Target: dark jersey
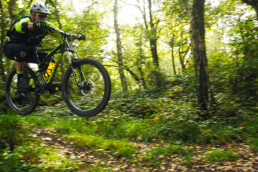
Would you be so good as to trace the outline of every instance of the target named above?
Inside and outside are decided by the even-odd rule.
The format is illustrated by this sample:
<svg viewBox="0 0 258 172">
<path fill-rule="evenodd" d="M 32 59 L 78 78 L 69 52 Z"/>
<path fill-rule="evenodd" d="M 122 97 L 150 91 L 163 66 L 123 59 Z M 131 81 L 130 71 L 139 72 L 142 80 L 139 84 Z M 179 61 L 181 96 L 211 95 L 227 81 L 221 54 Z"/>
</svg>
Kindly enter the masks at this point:
<svg viewBox="0 0 258 172">
<path fill-rule="evenodd" d="M 14 25 L 14 31 L 10 37 L 10 43 L 21 43 L 30 46 L 34 46 L 39 45 L 44 38 L 48 33 L 48 32 L 39 29 L 27 30 L 29 29 L 24 27 L 24 26 L 28 26 L 24 24 L 27 23 L 32 22 L 30 17 L 28 18 L 26 18 L 22 19 Z M 60 33 L 56 32 L 52 32 L 54 33 L 49 33 L 54 36 L 54 37 L 61 38 L 61 37 Z M 49 22 L 47 22 L 50 26 L 58 30 L 58 28 L 53 24 Z"/>
</svg>

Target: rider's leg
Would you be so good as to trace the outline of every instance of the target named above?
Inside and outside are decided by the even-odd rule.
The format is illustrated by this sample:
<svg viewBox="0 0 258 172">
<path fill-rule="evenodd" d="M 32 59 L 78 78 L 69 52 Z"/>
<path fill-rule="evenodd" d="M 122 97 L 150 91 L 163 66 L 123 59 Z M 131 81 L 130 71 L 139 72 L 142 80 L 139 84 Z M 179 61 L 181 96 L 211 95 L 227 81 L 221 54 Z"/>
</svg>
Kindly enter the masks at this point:
<svg viewBox="0 0 258 172">
<path fill-rule="evenodd" d="M 21 89 L 25 89 L 29 86 L 27 82 L 24 78 L 23 73 L 24 66 L 24 62 L 26 59 L 28 55 L 28 49 L 27 45 L 23 44 L 14 44 L 10 43 L 6 45 L 5 46 L 5 53 L 8 58 L 12 60 L 15 60 L 15 65 L 18 76 L 17 87 Z"/>
<path fill-rule="evenodd" d="M 16 71 L 18 75 L 18 79 L 23 78 L 23 72 L 24 66 L 24 62 L 21 62 L 15 61 L 15 65 Z"/>
</svg>

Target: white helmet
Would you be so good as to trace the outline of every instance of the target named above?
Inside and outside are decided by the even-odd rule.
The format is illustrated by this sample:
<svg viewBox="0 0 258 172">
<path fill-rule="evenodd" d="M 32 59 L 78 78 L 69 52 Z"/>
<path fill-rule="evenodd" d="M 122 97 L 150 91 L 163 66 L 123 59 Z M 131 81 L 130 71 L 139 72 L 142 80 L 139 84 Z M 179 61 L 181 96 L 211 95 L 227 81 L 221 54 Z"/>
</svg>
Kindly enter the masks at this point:
<svg viewBox="0 0 258 172">
<path fill-rule="evenodd" d="M 35 3 L 31 6 L 30 13 L 36 14 L 37 13 L 47 14 L 51 14 L 47 7 L 46 6 L 39 3 Z"/>
</svg>

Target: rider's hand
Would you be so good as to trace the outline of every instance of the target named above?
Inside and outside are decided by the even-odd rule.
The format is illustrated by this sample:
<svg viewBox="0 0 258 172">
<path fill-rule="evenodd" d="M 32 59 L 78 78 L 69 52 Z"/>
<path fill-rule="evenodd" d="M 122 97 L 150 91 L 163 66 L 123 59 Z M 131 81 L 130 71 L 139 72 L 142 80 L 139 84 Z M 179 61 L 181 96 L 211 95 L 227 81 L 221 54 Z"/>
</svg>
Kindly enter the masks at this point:
<svg viewBox="0 0 258 172">
<path fill-rule="evenodd" d="M 45 29 L 49 27 L 49 24 L 43 21 L 38 21 L 34 23 L 33 22 L 33 27 L 36 29 Z"/>
<path fill-rule="evenodd" d="M 72 34 L 68 37 L 69 42 L 70 41 L 72 41 L 76 39 L 76 35 Z"/>
</svg>

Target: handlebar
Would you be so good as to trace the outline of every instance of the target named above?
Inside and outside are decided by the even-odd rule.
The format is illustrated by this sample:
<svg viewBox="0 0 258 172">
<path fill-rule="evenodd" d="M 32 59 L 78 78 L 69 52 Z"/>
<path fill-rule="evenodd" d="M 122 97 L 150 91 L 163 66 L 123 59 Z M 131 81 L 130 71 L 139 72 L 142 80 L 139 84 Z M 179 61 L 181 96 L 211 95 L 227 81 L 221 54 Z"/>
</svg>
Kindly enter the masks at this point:
<svg viewBox="0 0 258 172">
<path fill-rule="evenodd" d="M 50 33 L 55 32 L 61 33 L 60 34 L 64 37 L 62 38 L 67 38 L 71 36 L 75 37 L 75 39 L 80 40 L 85 40 L 86 38 L 87 37 L 83 34 L 82 33 L 78 34 L 80 35 L 70 34 L 66 32 L 64 32 L 60 30 L 58 30 L 50 26 L 48 29 L 48 30 Z"/>
</svg>

